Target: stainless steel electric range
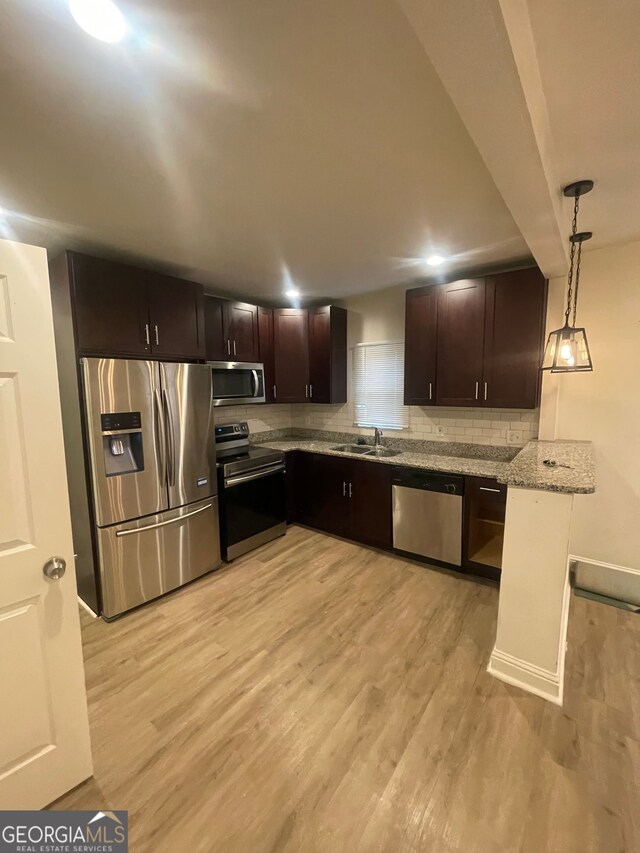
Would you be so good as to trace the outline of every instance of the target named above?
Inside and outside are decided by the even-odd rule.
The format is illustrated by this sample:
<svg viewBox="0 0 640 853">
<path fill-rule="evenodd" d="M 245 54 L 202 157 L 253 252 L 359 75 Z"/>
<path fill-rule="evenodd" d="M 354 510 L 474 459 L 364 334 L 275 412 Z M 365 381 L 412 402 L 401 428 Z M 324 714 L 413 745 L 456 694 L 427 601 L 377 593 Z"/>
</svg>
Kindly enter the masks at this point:
<svg viewBox="0 0 640 853">
<path fill-rule="evenodd" d="M 286 533 L 285 456 L 282 452 L 251 445 L 248 424 L 243 422 L 215 426 L 216 454 L 219 490 L 220 530 L 222 557 L 227 562 Z"/>
</svg>

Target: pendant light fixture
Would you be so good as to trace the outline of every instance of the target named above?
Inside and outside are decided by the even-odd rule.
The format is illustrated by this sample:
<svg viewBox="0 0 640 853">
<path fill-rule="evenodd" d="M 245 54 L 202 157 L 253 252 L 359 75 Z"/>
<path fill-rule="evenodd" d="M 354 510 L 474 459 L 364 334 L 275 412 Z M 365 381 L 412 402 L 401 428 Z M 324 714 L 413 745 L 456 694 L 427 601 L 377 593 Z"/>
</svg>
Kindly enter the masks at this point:
<svg viewBox="0 0 640 853">
<path fill-rule="evenodd" d="M 580 271 L 582 243 L 592 237 L 592 232 L 577 232 L 577 222 L 580 197 L 593 189 L 593 180 L 581 180 L 566 186 L 563 191 L 565 196 L 574 198 L 574 210 L 570 240 L 570 266 L 568 276 L 567 306 L 565 312 L 565 322 L 563 327 L 550 333 L 547 342 L 541 370 L 548 370 L 553 373 L 585 372 L 593 369 L 585 328 L 576 326 L 576 318 Z"/>
</svg>

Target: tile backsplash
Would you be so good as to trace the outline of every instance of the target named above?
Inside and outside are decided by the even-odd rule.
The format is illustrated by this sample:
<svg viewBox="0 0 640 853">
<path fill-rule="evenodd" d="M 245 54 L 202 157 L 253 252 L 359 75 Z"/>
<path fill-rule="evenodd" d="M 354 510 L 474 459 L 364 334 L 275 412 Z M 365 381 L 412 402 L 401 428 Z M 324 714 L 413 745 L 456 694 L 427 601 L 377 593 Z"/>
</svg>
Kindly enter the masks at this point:
<svg viewBox="0 0 640 853">
<path fill-rule="evenodd" d="M 291 428 L 291 406 L 286 404 L 270 405 L 251 404 L 243 406 L 229 406 L 215 407 L 214 418 L 216 424 L 234 423 L 247 420 L 251 434 L 272 430 Z"/>
<path fill-rule="evenodd" d="M 408 430 L 388 430 L 388 435 L 402 438 L 499 446 L 522 446 L 538 436 L 539 410 L 514 410 L 478 408 L 432 408 L 410 407 Z M 352 404 L 348 403 L 343 405 L 300 404 L 291 406 L 292 426 L 347 432 L 363 435 L 371 435 L 372 429 L 355 427 Z"/>
<path fill-rule="evenodd" d="M 498 446 L 522 446 L 538 436 L 539 410 L 519 410 L 464 408 L 447 409 L 443 408 L 410 407 L 409 429 L 388 431 L 389 437 Z M 215 420 L 217 424 L 246 420 L 252 433 L 292 428 L 303 428 L 344 432 L 360 435 L 371 435 L 372 429 L 355 427 L 352 405 L 348 403 L 341 405 L 305 404 L 254 405 L 231 407 L 220 407 L 216 409 Z"/>
</svg>

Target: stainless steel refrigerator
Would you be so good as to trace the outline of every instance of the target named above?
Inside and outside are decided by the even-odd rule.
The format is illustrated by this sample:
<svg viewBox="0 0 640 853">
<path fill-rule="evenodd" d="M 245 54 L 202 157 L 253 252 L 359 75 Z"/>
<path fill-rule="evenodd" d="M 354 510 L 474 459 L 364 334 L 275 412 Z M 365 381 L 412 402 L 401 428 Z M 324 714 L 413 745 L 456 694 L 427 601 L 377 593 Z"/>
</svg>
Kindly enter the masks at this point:
<svg viewBox="0 0 640 853">
<path fill-rule="evenodd" d="M 221 565 L 211 371 L 207 365 L 114 359 L 82 358 L 86 431 L 93 502 L 94 534 L 103 617 L 109 619 L 192 580 Z"/>
</svg>

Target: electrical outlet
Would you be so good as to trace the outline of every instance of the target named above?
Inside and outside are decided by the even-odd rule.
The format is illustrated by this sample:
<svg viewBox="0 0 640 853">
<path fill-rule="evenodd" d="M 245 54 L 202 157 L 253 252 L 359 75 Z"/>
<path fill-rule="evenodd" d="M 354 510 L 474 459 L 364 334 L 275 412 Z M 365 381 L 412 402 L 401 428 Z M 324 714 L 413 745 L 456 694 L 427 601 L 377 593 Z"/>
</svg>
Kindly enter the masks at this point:
<svg viewBox="0 0 640 853">
<path fill-rule="evenodd" d="M 507 430 L 507 443 L 510 445 L 518 445 L 522 444 L 522 432 L 519 430 Z"/>
<path fill-rule="evenodd" d="M 435 434 L 443 438 L 445 435 L 445 429 L 443 425 L 436 425 Z"/>
</svg>

